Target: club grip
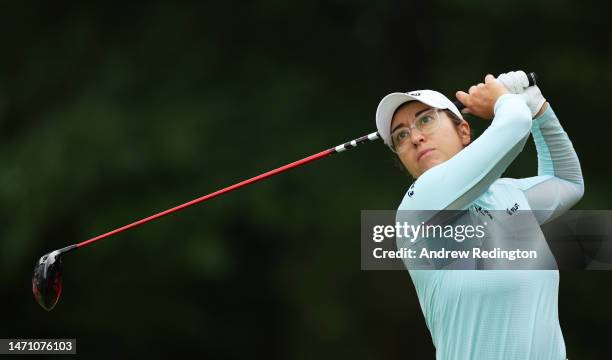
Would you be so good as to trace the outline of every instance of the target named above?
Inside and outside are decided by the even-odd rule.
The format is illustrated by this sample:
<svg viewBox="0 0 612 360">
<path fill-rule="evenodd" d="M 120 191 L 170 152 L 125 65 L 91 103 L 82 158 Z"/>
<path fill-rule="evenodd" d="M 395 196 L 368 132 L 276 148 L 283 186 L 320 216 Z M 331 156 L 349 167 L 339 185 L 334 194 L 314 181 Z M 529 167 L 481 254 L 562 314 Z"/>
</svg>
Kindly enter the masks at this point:
<svg viewBox="0 0 612 360">
<path fill-rule="evenodd" d="M 537 84 L 537 76 L 535 72 L 530 72 L 526 74 L 528 78 L 529 87 L 533 86 Z"/>
<path fill-rule="evenodd" d="M 528 82 L 529 86 L 533 86 L 537 84 L 537 76 L 535 72 L 530 72 L 526 74 L 528 79 Z M 453 103 L 460 111 L 465 108 L 465 105 L 460 102 L 461 101 L 455 100 Z"/>
</svg>

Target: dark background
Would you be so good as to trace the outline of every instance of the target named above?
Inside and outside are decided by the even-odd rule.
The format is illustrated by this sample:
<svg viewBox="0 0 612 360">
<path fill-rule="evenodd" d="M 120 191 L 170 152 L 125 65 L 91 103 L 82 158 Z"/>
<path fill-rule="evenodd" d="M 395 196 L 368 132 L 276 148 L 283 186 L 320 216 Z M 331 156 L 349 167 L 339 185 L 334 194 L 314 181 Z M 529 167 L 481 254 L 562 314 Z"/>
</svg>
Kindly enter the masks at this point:
<svg viewBox="0 0 612 360">
<path fill-rule="evenodd" d="M 577 209 L 609 209 L 611 204 L 609 155 L 611 59 L 608 3 L 573 1 L 449 1 L 424 2 L 318 1 L 221 1 L 193 4 L 110 2 L 95 1 L 85 4 L 54 2 L 4 4 L 0 17 L 0 224 L 0 338 L 77 338 L 79 354 L 93 359 L 120 355 L 162 357 L 189 350 L 204 358 L 371 359 L 432 359 L 435 352 L 407 271 L 360 271 L 360 209 L 396 209 L 411 180 L 396 167 L 393 156 L 380 141 L 300 168 L 93 245 L 64 258 L 64 293 L 56 309 L 47 314 L 31 296 L 30 276 L 34 264 L 43 253 L 80 241 L 375 130 L 374 113 L 379 100 L 389 92 L 429 88 L 451 95 L 481 81 L 485 74 L 521 69 L 538 72 L 541 88 L 572 139 L 583 167 L 587 191 Z M 561 272 L 559 313 L 569 359 L 608 358 L 612 272 Z M 519 177 L 537 174 L 534 148 L 531 142 L 505 175 Z M 475 118 L 471 123 L 480 130 L 487 124 Z"/>
</svg>

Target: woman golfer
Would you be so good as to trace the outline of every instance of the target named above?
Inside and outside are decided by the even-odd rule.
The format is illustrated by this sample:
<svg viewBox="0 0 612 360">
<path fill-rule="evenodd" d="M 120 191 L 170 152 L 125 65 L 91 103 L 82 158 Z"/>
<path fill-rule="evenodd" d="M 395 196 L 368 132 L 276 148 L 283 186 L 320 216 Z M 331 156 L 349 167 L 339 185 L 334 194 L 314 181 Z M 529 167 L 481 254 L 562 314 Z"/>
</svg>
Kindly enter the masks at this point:
<svg viewBox="0 0 612 360">
<path fill-rule="evenodd" d="M 469 125 L 455 105 L 442 94 L 429 90 L 388 94 L 379 104 L 376 117 L 378 131 L 385 143 L 394 151 L 405 168 L 415 179 L 400 205 L 398 210 L 466 210 L 485 217 L 500 209 L 509 217 L 517 210 L 537 210 L 536 225 L 540 234 L 539 225 L 567 211 L 582 198 L 584 187 L 579 161 L 572 144 L 553 111 L 536 86 L 528 87 L 527 74 L 519 71 L 502 74 L 497 79 L 487 74 L 484 82 L 470 88 L 468 93 L 459 91 L 455 97 L 467 107 L 462 111 L 493 121 L 480 137 L 472 141 Z M 558 318 L 558 298 L 559 274 L 557 270 L 415 270 L 408 268 L 435 348 L 437 359 L 521 359 L 561 360 L 566 358 L 565 345 Z M 521 151 L 530 133 L 534 139 L 538 156 L 538 176 L 521 179 L 499 178 Z"/>
</svg>

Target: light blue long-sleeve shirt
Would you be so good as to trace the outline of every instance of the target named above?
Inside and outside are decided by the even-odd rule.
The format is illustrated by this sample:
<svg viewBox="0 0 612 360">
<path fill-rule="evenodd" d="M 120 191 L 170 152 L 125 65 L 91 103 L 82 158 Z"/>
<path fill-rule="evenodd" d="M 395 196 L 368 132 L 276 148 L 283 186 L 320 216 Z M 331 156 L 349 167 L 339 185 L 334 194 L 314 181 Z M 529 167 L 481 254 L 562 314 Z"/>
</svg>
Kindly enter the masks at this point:
<svg viewBox="0 0 612 360">
<path fill-rule="evenodd" d="M 579 161 L 570 140 L 550 107 L 540 116 L 532 121 L 531 114 L 524 101 L 517 95 L 505 94 L 495 103 L 495 116 L 491 124 L 480 137 L 450 159 L 426 171 L 410 186 L 398 210 L 472 210 L 476 208 L 488 210 L 504 210 L 517 206 L 522 210 L 546 210 L 537 212 L 537 222 L 542 224 L 564 213 L 582 197 L 584 187 Z M 558 318 L 558 302 L 559 272 L 554 270 L 411 270 L 407 264 L 428 327 L 436 350 L 436 358 L 442 360 L 479 359 L 561 360 L 566 358 L 565 346 Z M 530 132 L 533 136 L 538 154 L 538 176 L 522 179 L 499 178 L 523 148 Z"/>
</svg>

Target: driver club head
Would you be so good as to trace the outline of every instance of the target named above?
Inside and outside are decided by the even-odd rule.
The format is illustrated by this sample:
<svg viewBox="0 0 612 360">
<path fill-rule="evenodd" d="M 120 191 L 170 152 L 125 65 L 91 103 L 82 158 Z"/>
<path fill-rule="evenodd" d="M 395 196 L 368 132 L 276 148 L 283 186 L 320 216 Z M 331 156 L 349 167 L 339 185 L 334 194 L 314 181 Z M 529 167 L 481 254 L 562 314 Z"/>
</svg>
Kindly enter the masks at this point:
<svg viewBox="0 0 612 360">
<path fill-rule="evenodd" d="M 58 301 L 62 291 L 62 270 L 61 255 L 77 247 L 75 246 L 70 246 L 62 249 L 53 251 L 42 256 L 34 267 L 34 271 L 32 277 L 32 289 L 34 297 L 41 307 L 50 312 L 54 308 Z"/>
</svg>

